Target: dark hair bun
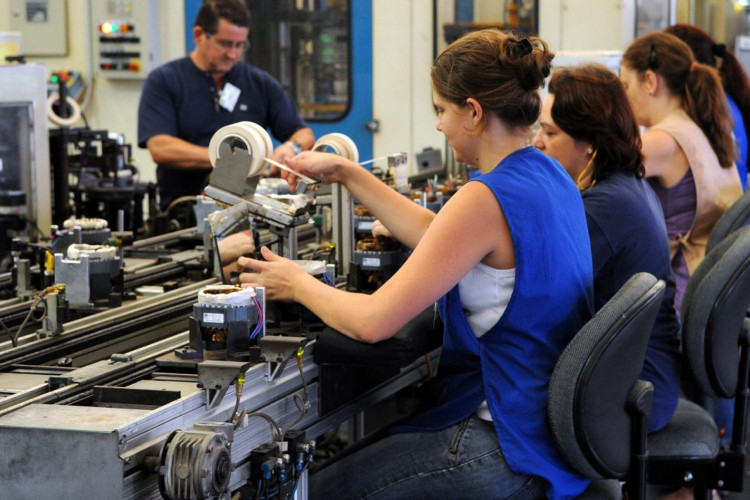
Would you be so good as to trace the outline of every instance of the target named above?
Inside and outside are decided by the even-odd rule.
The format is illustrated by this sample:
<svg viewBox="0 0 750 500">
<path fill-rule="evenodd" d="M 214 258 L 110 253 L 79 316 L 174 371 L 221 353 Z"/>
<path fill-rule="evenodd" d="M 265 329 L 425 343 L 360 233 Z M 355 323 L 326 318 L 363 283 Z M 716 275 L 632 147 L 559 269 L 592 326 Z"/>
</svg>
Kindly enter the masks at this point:
<svg viewBox="0 0 750 500">
<path fill-rule="evenodd" d="M 506 65 L 515 67 L 517 78 L 522 89 L 528 91 L 535 90 L 542 87 L 551 70 L 551 62 L 555 54 L 549 50 L 546 42 L 536 37 L 518 39 L 506 38 L 502 43 L 503 47 L 500 57 L 500 63 Z"/>
</svg>

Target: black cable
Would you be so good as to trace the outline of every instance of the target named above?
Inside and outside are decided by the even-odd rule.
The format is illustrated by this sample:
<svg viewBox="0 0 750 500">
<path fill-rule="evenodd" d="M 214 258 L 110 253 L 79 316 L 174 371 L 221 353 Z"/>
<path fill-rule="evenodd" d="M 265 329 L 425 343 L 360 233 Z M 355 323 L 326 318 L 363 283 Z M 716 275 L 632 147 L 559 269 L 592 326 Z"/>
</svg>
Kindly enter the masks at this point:
<svg viewBox="0 0 750 500">
<path fill-rule="evenodd" d="M 48 247 L 49 246 L 32 243 L 27 243 L 27 246 L 38 249 L 43 250 L 44 250 L 54 257 L 54 252 Z"/>
<path fill-rule="evenodd" d="M 13 334 L 12 333 L 1 319 L 0 320 L 0 325 L 10 339 L 12 343 L 13 347 L 17 347 L 17 341 Z"/>
<path fill-rule="evenodd" d="M 306 412 L 309 405 L 309 401 L 307 385 L 304 376 L 301 359 L 299 359 L 297 363 L 303 384 L 303 391 L 304 397 L 300 397 L 298 393 L 294 395 L 294 402 L 300 412 L 299 417 L 285 428 L 281 435 L 281 441 L 283 441 L 287 432 L 300 422 L 301 422 L 306 415 Z"/>
<path fill-rule="evenodd" d="M 269 422 L 273 428 L 274 432 L 274 440 L 279 441 L 282 433 L 280 428 L 273 418 L 266 414 L 261 412 L 254 412 L 250 413 L 247 413 L 248 418 L 253 417 L 258 417 L 263 418 Z"/>
<path fill-rule="evenodd" d="M 26 224 L 34 229 L 39 237 L 43 238 L 46 236 L 37 225 L 36 221 L 27 217 L 21 216 L 21 220 Z"/>
</svg>

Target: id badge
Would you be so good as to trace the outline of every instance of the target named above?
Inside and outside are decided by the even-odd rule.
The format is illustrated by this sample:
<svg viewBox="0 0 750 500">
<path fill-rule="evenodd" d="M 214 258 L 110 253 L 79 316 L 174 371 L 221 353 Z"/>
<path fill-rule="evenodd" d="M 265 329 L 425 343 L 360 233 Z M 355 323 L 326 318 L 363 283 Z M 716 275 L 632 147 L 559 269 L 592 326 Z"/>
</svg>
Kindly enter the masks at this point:
<svg viewBox="0 0 750 500">
<path fill-rule="evenodd" d="M 232 84 L 228 82 L 224 84 L 219 101 L 219 105 L 230 112 L 232 112 L 237 102 L 240 95 L 240 89 Z"/>
</svg>

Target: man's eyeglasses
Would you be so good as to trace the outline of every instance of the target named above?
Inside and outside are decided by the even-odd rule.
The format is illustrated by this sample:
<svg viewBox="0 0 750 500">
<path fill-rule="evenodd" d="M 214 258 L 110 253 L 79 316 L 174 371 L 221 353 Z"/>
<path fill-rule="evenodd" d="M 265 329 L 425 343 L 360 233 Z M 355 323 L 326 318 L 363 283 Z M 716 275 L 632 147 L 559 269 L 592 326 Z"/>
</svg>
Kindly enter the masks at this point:
<svg viewBox="0 0 750 500">
<path fill-rule="evenodd" d="M 240 42 L 234 42 L 230 40 L 225 40 L 217 38 L 213 35 L 207 32 L 205 33 L 206 37 L 213 40 L 221 47 L 226 50 L 236 49 L 243 52 L 249 48 L 249 43 L 247 40 Z"/>
</svg>

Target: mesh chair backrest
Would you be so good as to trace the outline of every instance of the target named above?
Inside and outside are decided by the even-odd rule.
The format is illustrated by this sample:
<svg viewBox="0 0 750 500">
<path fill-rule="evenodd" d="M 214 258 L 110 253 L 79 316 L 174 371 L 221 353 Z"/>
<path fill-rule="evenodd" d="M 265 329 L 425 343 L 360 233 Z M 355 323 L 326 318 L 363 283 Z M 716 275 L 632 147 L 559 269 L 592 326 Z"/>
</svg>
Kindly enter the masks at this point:
<svg viewBox="0 0 750 500">
<path fill-rule="evenodd" d="M 708 253 L 731 233 L 744 226 L 750 224 L 750 190 L 748 190 L 721 216 L 714 226 L 709 237 L 706 248 L 706 253 Z"/>
<path fill-rule="evenodd" d="M 733 396 L 736 389 L 739 363 L 739 335 L 750 301 L 750 226 L 746 226 L 730 234 L 708 253 L 689 280 L 683 299 L 682 310 L 683 325 L 682 330 L 684 355 L 695 383 L 702 393 L 708 396 L 725 398 Z"/>
<path fill-rule="evenodd" d="M 597 313 L 576 335 L 563 352 L 554 369 L 549 388 L 548 411 L 549 422 L 558 448 L 566 460 L 583 475 L 592 478 L 623 478 L 628 474 L 630 460 L 631 420 L 626 411 L 626 401 L 629 392 L 641 373 L 649 337 L 664 294 L 665 284 L 648 273 L 638 273 L 631 278 Z"/>
</svg>

